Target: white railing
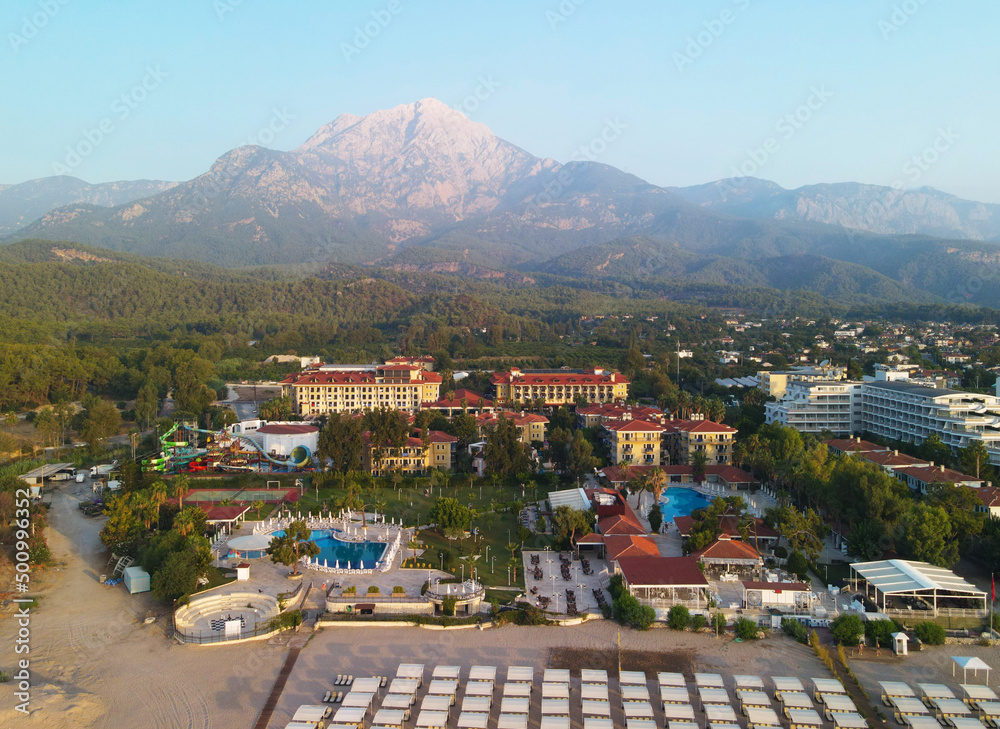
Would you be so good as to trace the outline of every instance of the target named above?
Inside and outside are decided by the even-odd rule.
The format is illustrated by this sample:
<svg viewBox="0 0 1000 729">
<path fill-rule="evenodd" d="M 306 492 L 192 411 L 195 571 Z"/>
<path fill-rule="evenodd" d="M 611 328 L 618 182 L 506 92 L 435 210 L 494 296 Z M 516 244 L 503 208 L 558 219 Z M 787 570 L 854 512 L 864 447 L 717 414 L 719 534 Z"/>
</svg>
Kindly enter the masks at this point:
<svg viewBox="0 0 1000 729">
<path fill-rule="evenodd" d="M 340 567 L 339 560 L 333 566 L 329 566 L 327 558 L 320 564 L 319 559 L 305 557 L 300 560 L 304 567 L 311 570 L 332 574 L 355 575 L 369 575 L 378 572 L 387 572 L 392 566 L 401 546 L 401 531 L 397 531 L 393 540 L 388 542 L 388 546 L 381 559 L 375 562 L 374 568 L 365 568 L 363 560 L 357 569 L 352 567 L 349 561 L 346 567 Z M 376 539 L 375 542 L 386 542 L 388 538 L 388 533 L 385 539 Z"/>
</svg>

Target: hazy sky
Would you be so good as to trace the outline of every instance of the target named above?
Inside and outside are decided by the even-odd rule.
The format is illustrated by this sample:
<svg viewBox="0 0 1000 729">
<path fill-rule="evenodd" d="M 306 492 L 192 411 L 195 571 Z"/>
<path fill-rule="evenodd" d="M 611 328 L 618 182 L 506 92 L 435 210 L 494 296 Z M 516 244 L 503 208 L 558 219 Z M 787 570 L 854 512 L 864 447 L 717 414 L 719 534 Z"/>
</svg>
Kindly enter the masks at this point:
<svg viewBox="0 0 1000 729">
<path fill-rule="evenodd" d="M 622 131 L 596 158 L 661 185 L 691 185 L 731 176 L 736 169 L 789 186 L 850 180 L 879 184 L 928 185 L 966 197 L 1000 204 L 1000 92 L 1000 4 L 993 0 L 715 0 L 708 2 L 661 0 L 378 0 L 372 1 L 176 0 L 169 2 L 110 0 L 6 0 L 0 12 L 3 35 L 0 51 L 0 182 L 8 184 L 65 171 L 92 182 L 142 178 L 185 180 L 204 172 L 220 154 L 251 139 L 276 149 L 292 149 L 342 112 L 361 114 L 435 96 L 534 154 L 566 161 L 613 123 Z"/>
</svg>

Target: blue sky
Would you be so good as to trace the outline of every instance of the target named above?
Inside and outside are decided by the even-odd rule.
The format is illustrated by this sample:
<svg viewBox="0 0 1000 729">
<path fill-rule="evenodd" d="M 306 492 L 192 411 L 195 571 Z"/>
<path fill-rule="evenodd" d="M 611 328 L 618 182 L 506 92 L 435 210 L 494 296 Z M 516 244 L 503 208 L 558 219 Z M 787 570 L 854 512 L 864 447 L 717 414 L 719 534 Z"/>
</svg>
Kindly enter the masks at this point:
<svg viewBox="0 0 1000 729">
<path fill-rule="evenodd" d="M 0 71 L 4 100 L 0 110 L 0 183 L 12 183 L 65 171 L 92 182 L 144 178 L 184 180 L 204 172 L 218 155 L 253 138 L 277 149 L 292 149 L 342 112 L 361 114 L 432 96 L 466 112 L 502 137 L 538 155 L 565 161 L 598 136 L 611 120 L 625 129 L 597 158 L 661 185 L 691 185 L 731 176 L 736 169 L 789 186 L 851 180 L 879 184 L 928 185 L 968 198 L 1000 203 L 997 80 L 1000 76 L 1000 4 L 986 0 L 845 0 L 821 3 L 784 0 L 643 1 L 581 0 L 496 1 L 398 0 L 353 1 L 178 0 L 168 3 L 139 0 L 7 0 L 0 11 Z M 74 159 L 66 147 L 87 152 Z M 482 100 L 469 101 L 478 86 Z"/>
</svg>

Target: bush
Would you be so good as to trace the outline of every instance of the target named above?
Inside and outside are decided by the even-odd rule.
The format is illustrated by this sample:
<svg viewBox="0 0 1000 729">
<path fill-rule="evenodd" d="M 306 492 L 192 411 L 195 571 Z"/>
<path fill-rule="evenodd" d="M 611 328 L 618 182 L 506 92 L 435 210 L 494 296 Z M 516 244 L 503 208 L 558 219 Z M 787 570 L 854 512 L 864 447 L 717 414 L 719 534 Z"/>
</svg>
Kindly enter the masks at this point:
<svg viewBox="0 0 1000 729">
<path fill-rule="evenodd" d="M 622 575 L 616 573 L 610 580 L 608 590 L 613 600 L 617 600 L 620 595 L 624 592 L 624 579 Z"/>
<path fill-rule="evenodd" d="M 788 550 L 783 546 L 779 546 L 774 549 L 774 556 L 779 559 L 786 559 L 788 556 Z"/>
<path fill-rule="evenodd" d="M 807 576 L 809 567 L 807 558 L 801 552 L 793 551 L 789 554 L 786 566 L 788 571 L 802 577 Z"/>
<path fill-rule="evenodd" d="M 455 615 L 457 600 L 456 596 L 446 596 L 442 601 L 442 614 L 447 617 L 451 617 Z"/>
<path fill-rule="evenodd" d="M 706 628 L 708 624 L 708 620 L 703 614 L 697 614 L 692 616 L 691 621 L 691 627 L 693 631 L 697 632 Z"/>
<path fill-rule="evenodd" d="M 368 587 L 367 593 L 370 594 L 380 594 L 380 590 L 378 586 L 373 585 Z"/>
<path fill-rule="evenodd" d="M 889 620 L 875 620 L 868 622 L 865 626 L 865 635 L 876 647 L 892 647 L 892 633 L 897 632 L 897 627 L 893 621 Z"/>
<path fill-rule="evenodd" d="M 691 617 L 688 608 L 682 605 L 675 605 L 670 608 L 668 612 L 667 622 L 670 629 L 675 630 L 685 630 L 689 625 L 691 621 Z"/>
<path fill-rule="evenodd" d="M 735 635 L 742 640 L 756 640 L 758 637 L 759 629 L 756 622 L 747 618 L 741 617 L 734 622 Z"/>
<path fill-rule="evenodd" d="M 844 613 L 835 619 L 830 626 L 831 632 L 836 642 L 843 645 L 854 646 L 858 645 L 860 639 L 865 633 L 865 627 L 863 621 L 858 615 L 850 613 Z"/>
<path fill-rule="evenodd" d="M 352 595 L 356 594 L 357 590 L 356 586 L 348 586 L 342 590 L 343 595 Z"/>
<path fill-rule="evenodd" d="M 405 590 L 404 587 L 400 586 L 394 586 L 392 589 L 392 594 L 394 595 L 398 595 L 405 594 Z"/>
<path fill-rule="evenodd" d="M 709 621 L 713 631 L 720 634 L 725 631 L 727 621 L 725 616 L 722 612 L 717 612 L 712 614 Z"/>
<path fill-rule="evenodd" d="M 646 630 L 650 628 L 656 617 L 655 612 L 650 606 L 639 603 L 638 599 L 624 591 L 614 603 L 614 614 L 616 619 L 623 624 L 638 630 Z"/>
<path fill-rule="evenodd" d="M 921 642 L 930 645 L 944 645 L 946 636 L 945 629 L 941 626 L 932 622 L 923 622 L 917 624 L 914 629 L 914 633 Z"/>
<path fill-rule="evenodd" d="M 808 644 L 809 640 L 808 631 L 805 625 L 799 620 L 785 618 L 781 622 L 782 630 L 789 636 L 794 638 L 801 643 Z"/>
</svg>

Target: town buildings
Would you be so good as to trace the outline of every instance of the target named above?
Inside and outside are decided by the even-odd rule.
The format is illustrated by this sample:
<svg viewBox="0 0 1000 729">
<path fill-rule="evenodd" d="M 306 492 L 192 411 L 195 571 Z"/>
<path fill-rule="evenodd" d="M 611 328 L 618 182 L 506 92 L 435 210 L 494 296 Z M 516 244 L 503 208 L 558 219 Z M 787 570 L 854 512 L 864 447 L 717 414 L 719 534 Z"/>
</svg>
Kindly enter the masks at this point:
<svg viewBox="0 0 1000 729">
<path fill-rule="evenodd" d="M 862 391 L 863 383 L 850 381 L 831 382 L 827 381 L 794 381 L 788 384 L 780 401 L 765 403 L 765 417 L 768 424 L 774 423 L 793 428 L 802 432 L 818 434 L 828 432 L 838 435 L 849 435 L 861 431 L 863 422 L 862 405 Z"/>
<path fill-rule="evenodd" d="M 496 401 L 507 404 L 520 403 L 528 406 L 540 402 L 548 407 L 574 403 L 579 399 L 592 403 L 622 402 L 627 399 L 630 381 L 622 374 L 600 368 L 581 370 L 560 369 L 556 370 L 522 370 L 517 367 L 507 372 L 497 372 L 489 379 L 496 392 Z"/>
<path fill-rule="evenodd" d="M 438 401 L 440 397 L 441 375 L 427 370 L 419 363 L 394 363 L 363 368 L 341 369 L 336 366 L 323 365 L 309 368 L 300 373 L 290 375 L 281 382 L 283 395 L 290 398 L 293 412 L 304 418 L 323 414 L 360 412 L 367 409 L 388 408 L 415 414 L 421 407 L 422 403 Z"/>
</svg>

